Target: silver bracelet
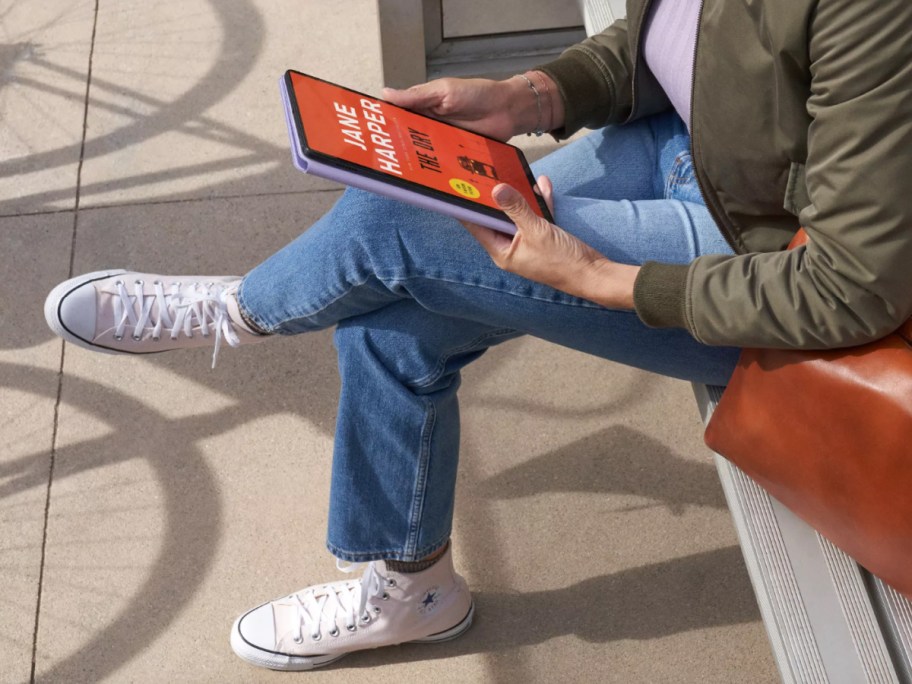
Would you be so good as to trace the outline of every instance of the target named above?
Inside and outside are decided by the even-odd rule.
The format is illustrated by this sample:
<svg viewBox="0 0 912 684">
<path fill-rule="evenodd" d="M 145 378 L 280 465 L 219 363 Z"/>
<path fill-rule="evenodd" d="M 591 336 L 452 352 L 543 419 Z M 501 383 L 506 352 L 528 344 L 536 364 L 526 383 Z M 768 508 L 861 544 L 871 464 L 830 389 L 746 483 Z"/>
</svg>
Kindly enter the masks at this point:
<svg viewBox="0 0 912 684">
<path fill-rule="evenodd" d="M 537 112 L 537 120 L 535 128 L 532 132 L 526 134 L 530 135 L 534 134 L 539 137 L 543 135 L 544 131 L 541 126 L 542 122 L 542 110 L 541 97 L 539 91 L 530 79 L 523 74 L 518 74 L 521 78 L 525 80 L 528 86 L 534 94 L 536 98 Z"/>
</svg>

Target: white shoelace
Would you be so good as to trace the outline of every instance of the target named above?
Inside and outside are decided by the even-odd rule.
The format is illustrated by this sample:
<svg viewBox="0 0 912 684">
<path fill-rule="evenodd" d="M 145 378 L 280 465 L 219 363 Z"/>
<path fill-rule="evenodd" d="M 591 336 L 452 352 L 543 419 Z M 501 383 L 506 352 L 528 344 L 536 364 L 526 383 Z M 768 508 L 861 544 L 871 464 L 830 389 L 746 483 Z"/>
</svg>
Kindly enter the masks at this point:
<svg viewBox="0 0 912 684">
<path fill-rule="evenodd" d="M 189 338 L 193 338 L 193 329 L 196 322 L 202 335 L 208 338 L 214 329 L 215 334 L 212 367 L 215 367 L 220 346 L 223 338 L 232 348 L 238 346 L 240 341 L 227 310 L 227 294 L 230 289 L 220 283 L 205 283 L 196 282 L 185 285 L 175 282 L 167 293 L 160 281 L 153 281 L 153 294 L 145 294 L 143 281 L 134 281 L 134 292 L 130 293 L 123 281 L 115 282 L 119 297 L 114 299 L 114 313 L 116 322 L 114 334 L 115 339 L 122 340 L 132 325 L 132 338 L 137 341 L 141 340 L 147 326 L 152 326 L 152 339 L 157 342 L 165 332 L 175 341 L 182 334 Z M 153 306 L 157 304 L 157 320 L 152 320 Z"/>
<path fill-rule="evenodd" d="M 306 630 L 313 641 L 319 641 L 322 637 L 322 625 L 324 621 L 334 626 L 328 632 L 330 636 L 339 636 L 341 618 L 346 629 L 353 633 L 359 623 L 363 625 L 369 624 L 374 617 L 367 608 L 367 602 L 373 598 L 388 598 L 385 588 L 395 586 L 395 582 L 380 574 L 375 563 L 371 562 L 367 566 L 360 582 L 346 582 L 314 587 L 293 596 L 297 605 L 296 629 L 292 639 L 299 644 L 303 642 L 303 636 Z M 348 573 L 352 572 L 361 565 L 344 565 L 341 561 L 337 561 L 337 567 L 342 571 Z M 374 607 L 374 614 L 379 613 L 381 609 Z"/>
</svg>

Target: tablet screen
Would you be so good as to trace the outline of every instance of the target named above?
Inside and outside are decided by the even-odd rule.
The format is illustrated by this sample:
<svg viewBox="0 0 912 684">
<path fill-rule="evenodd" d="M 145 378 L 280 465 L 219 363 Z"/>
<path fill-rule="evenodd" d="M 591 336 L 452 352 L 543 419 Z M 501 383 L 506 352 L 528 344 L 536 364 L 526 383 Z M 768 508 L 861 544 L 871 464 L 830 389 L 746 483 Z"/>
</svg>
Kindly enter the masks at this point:
<svg viewBox="0 0 912 684">
<path fill-rule="evenodd" d="M 371 175 L 382 174 L 395 184 L 406 184 L 415 189 L 446 196 L 459 203 L 487 207 L 488 213 L 504 216 L 491 197 L 491 190 L 500 182 L 508 183 L 523 194 L 536 213 L 550 219 L 541 199 L 533 191 L 534 181 L 520 150 L 510 145 L 404 109 L 383 101 L 298 72 L 288 71 L 286 78 L 299 135 L 307 156 L 318 155 L 322 160 L 368 171 Z"/>
</svg>

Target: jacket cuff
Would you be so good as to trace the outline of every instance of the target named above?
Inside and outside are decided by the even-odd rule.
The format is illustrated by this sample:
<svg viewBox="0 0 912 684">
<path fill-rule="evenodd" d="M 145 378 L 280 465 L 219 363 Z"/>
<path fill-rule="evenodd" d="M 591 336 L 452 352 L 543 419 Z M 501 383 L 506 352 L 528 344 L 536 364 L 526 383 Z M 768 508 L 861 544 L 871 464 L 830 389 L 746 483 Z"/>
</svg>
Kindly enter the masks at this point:
<svg viewBox="0 0 912 684">
<path fill-rule="evenodd" d="M 564 127 L 550 131 L 558 140 L 567 138 L 605 114 L 606 109 L 610 109 L 614 96 L 610 82 L 593 61 L 582 53 L 569 49 L 557 59 L 534 68 L 543 72 L 556 83 L 564 106 Z"/>
<path fill-rule="evenodd" d="M 651 261 L 644 263 L 639 272 L 634 285 L 634 305 L 637 314 L 646 325 L 655 328 L 678 328 L 689 329 L 686 314 L 686 289 L 689 270 L 690 266 L 666 264 Z"/>
</svg>

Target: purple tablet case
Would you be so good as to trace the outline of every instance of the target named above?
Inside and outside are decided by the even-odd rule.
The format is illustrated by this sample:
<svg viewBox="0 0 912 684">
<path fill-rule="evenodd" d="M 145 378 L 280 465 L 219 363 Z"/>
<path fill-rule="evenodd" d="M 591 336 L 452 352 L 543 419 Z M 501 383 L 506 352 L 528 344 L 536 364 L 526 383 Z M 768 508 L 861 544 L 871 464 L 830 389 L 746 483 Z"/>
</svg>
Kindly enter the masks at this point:
<svg viewBox="0 0 912 684">
<path fill-rule="evenodd" d="M 286 122 L 290 138 L 293 164 L 302 172 L 374 193 L 449 216 L 460 221 L 465 221 L 497 230 L 512 235 L 516 233 L 515 225 L 508 220 L 498 218 L 421 193 L 388 183 L 316 160 L 307 157 L 298 132 L 286 83 L 284 77 L 279 80 L 284 107 Z"/>
</svg>

